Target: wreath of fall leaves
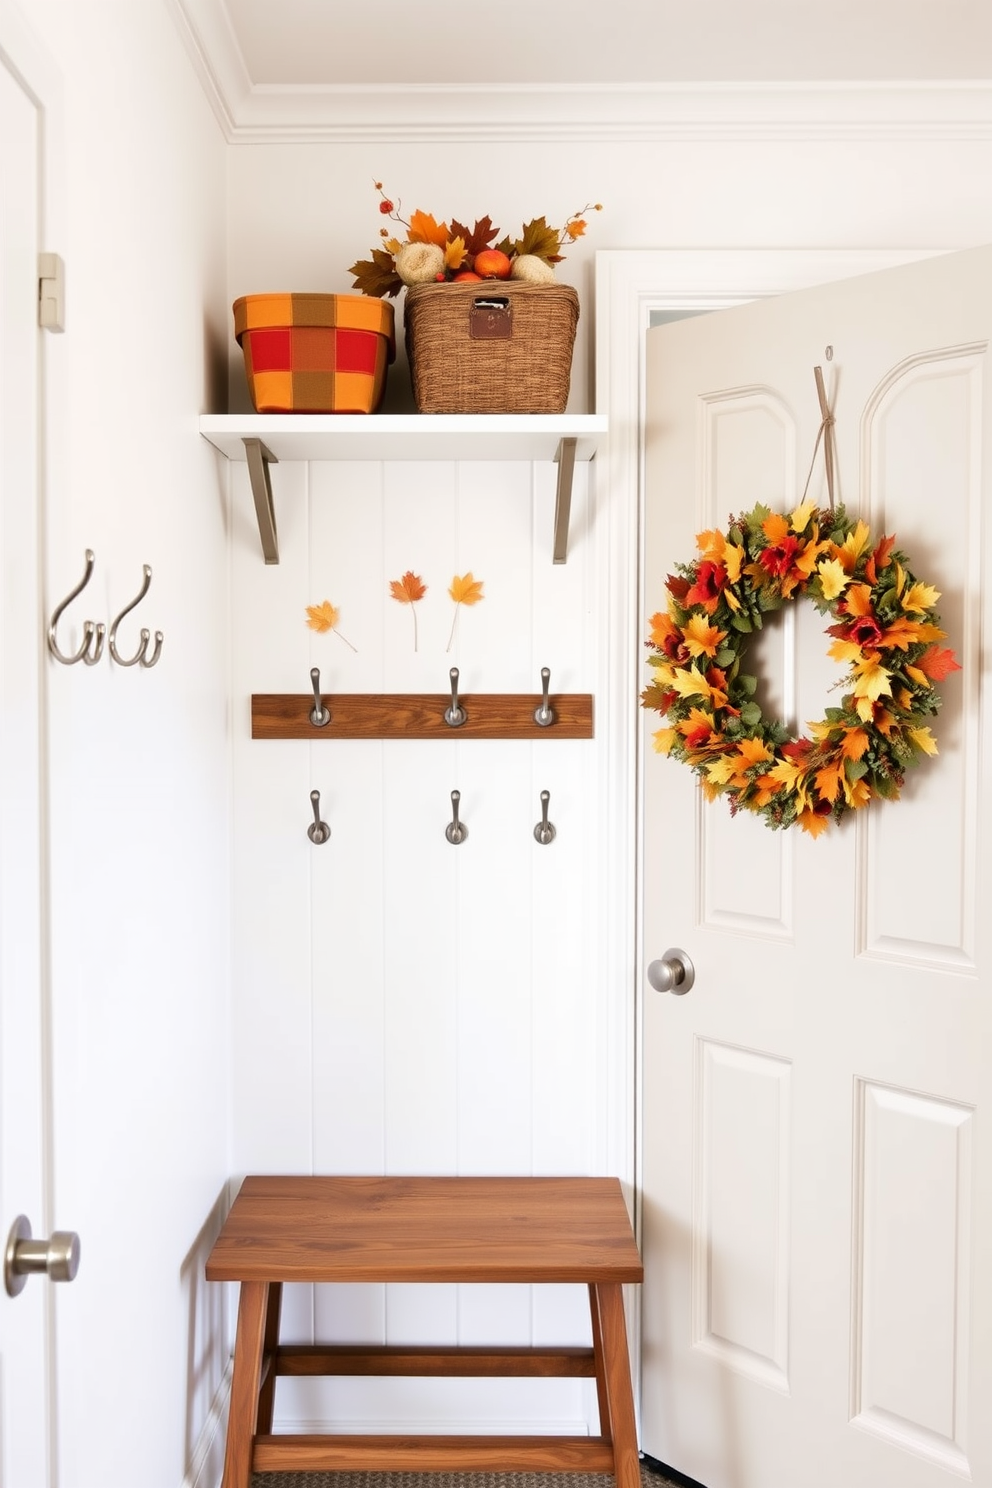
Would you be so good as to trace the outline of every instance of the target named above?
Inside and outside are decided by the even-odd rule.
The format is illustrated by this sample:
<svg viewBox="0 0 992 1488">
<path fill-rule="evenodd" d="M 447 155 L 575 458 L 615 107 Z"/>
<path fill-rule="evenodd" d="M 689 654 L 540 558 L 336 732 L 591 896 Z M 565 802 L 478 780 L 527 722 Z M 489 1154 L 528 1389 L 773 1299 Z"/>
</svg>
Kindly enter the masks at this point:
<svg viewBox="0 0 992 1488">
<path fill-rule="evenodd" d="M 946 637 L 934 608 L 940 591 L 916 579 L 893 536 L 873 543 L 865 523 L 805 501 L 788 515 L 761 505 L 731 521 L 727 532 L 707 531 L 696 537 L 700 556 L 667 577 L 668 608 L 650 618 L 649 662 L 655 676 L 640 701 L 668 718 L 667 725 L 654 734 L 654 749 L 691 766 L 708 800 L 727 795 L 732 815 L 742 810 L 758 813 L 772 829 L 797 825 L 815 838 L 834 821 L 876 799 L 897 799 L 908 767 L 938 750 L 926 718 L 937 713 L 941 701 L 934 685 L 959 667 L 953 652 L 935 644 Z M 832 616 L 830 657 L 849 666 L 840 706 L 827 708 L 823 720 L 808 724 L 809 734 L 795 738 L 782 722 L 766 719 L 755 699 L 757 679 L 741 667 L 750 636 L 762 627 L 763 617 L 796 598 L 808 598 L 821 614 Z"/>
</svg>

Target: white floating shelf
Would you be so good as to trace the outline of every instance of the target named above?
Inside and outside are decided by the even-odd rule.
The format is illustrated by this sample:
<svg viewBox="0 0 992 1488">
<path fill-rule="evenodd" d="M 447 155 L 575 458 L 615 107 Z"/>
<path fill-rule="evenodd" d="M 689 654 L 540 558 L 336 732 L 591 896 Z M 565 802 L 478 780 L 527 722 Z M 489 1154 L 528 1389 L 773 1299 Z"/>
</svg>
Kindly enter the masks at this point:
<svg viewBox="0 0 992 1488">
<path fill-rule="evenodd" d="M 266 564 L 279 562 L 269 471 L 270 463 L 319 460 L 556 461 L 559 466 L 553 562 L 563 563 L 566 555 L 573 461 L 591 461 L 607 431 L 607 417 L 598 415 L 202 415 L 199 422 L 200 433 L 229 459 L 247 461 Z"/>
</svg>

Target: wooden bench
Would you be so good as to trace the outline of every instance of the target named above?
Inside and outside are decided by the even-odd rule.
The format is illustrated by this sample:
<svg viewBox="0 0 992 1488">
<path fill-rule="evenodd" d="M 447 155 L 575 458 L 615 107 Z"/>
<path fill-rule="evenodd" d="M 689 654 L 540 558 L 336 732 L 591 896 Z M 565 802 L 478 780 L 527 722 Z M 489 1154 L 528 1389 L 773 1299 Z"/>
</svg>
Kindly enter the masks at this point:
<svg viewBox="0 0 992 1488">
<path fill-rule="evenodd" d="M 271 1471 L 548 1471 L 613 1473 L 618 1488 L 639 1488 L 640 1477 L 621 1285 L 641 1281 L 643 1272 L 618 1180 L 609 1178 L 417 1178 L 253 1176 L 246 1178 L 206 1264 L 207 1279 L 241 1283 L 223 1488 L 250 1488 L 250 1474 Z M 281 1289 L 284 1282 L 581 1283 L 587 1285 L 591 1312 L 592 1348 L 496 1347 L 286 1346 L 279 1343 Z M 357 1375 L 595 1377 L 600 1436 L 297 1435 L 272 1433 L 275 1380 L 287 1376 Z"/>
</svg>

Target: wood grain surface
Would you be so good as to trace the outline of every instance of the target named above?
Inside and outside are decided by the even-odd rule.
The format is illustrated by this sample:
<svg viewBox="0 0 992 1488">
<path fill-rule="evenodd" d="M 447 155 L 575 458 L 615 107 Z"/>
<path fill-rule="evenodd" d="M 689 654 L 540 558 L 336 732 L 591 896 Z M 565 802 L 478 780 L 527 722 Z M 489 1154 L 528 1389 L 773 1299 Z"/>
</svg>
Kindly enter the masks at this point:
<svg viewBox="0 0 992 1488">
<path fill-rule="evenodd" d="M 220 1281 L 611 1282 L 639 1282 L 644 1274 L 618 1179 L 612 1178 L 558 1178 L 334 1177 L 250 1176 L 245 1179 L 206 1264 L 207 1279 Z"/>
<path fill-rule="evenodd" d="M 530 1472 L 559 1471 L 587 1473 L 613 1473 L 614 1456 L 611 1444 L 598 1437 L 539 1436 L 527 1437 L 501 1436 L 356 1436 L 336 1435 L 260 1436 L 254 1441 L 253 1464 L 254 1472 L 279 1471 L 395 1471 Z"/>
<path fill-rule="evenodd" d="M 389 1376 L 491 1378 L 520 1377 L 555 1378 L 592 1378 L 596 1372 L 594 1350 L 580 1347 L 538 1348 L 456 1346 L 448 1349 L 436 1346 L 286 1345 L 274 1349 L 272 1379 L 278 1376 Z"/>
<path fill-rule="evenodd" d="M 469 694 L 458 698 L 467 720 L 455 729 L 444 721 L 444 714 L 451 704 L 450 694 L 322 694 L 322 702 L 331 715 L 330 723 L 320 728 L 309 721 L 315 702 L 312 694 L 253 694 L 251 700 L 251 733 L 253 739 L 397 739 L 410 737 L 445 739 L 588 739 L 593 737 L 593 699 L 591 694 L 549 694 L 549 704 L 555 715 L 553 724 L 541 728 L 534 720 L 534 711 L 542 704 L 541 694 Z"/>
</svg>

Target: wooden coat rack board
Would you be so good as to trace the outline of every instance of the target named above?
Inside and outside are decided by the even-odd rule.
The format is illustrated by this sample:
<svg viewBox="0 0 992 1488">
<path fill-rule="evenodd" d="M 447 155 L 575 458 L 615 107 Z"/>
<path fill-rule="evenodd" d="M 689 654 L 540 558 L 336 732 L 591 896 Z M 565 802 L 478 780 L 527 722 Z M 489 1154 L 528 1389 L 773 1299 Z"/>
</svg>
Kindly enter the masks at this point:
<svg viewBox="0 0 992 1488">
<path fill-rule="evenodd" d="M 548 701 L 554 717 L 552 723 L 540 726 L 533 716 L 543 703 L 542 694 L 468 694 L 458 698 L 466 720 L 456 727 L 445 721 L 445 712 L 452 704 L 448 694 L 341 694 L 321 694 L 321 700 L 331 719 L 320 726 L 310 720 L 316 703 L 312 694 L 256 694 L 251 697 L 251 736 L 255 739 L 460 739 L 588 739 L 593 737 L 593 699 L 591 694 L 550 694 Z"/>
</svg>

